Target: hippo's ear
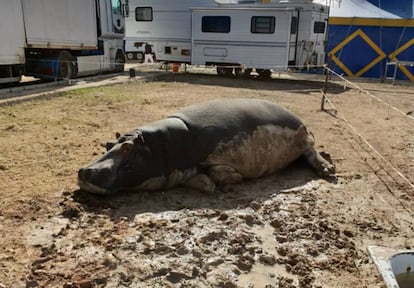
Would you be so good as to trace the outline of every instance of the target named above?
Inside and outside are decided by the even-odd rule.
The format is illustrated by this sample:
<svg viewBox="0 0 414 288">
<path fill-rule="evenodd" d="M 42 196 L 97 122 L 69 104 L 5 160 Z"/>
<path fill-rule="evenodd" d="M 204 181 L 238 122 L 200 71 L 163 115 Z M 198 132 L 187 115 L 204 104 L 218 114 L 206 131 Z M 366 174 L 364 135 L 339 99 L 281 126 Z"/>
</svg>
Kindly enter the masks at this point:
<svg viewBox="0 0 414 288">
<path fill-rule="evenodd" d="M 122 135 L 118 132 L 117 131 L 115 135 L 116 139 L 119 139 L 121 136 Z"/>
<path fill-rule="evenodd" d="M 145 142 L 144 138 L 142 134 L 138 134 L 134 139 L 134 141 L 133 139 L 135 145 L 143 145 Z"/>
</svg>

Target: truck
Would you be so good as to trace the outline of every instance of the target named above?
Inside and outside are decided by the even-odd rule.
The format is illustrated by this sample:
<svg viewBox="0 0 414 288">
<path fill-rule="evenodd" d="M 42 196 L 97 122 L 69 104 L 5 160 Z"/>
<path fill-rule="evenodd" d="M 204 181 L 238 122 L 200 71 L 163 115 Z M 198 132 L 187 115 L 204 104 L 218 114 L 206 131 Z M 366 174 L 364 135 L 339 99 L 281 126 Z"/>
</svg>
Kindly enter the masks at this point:
<svg viewBox="0 0 414 288">
<path fill-rule="evenodd" d="M 254 69 L 260 75 L 269 77 L 271 70 L 304 69 L 320 67 L 325 63 L 325 51 L 329 10 L 327 6 L 307 0 L 283 0 L 249 1 L 244 0 L 221 2 L 210 0 L 195 2 L 184 0 L 169 1 L 167 6 L 164 0 L 131 0 L 129 17 L 126 22 L 125 50 L 127 54 L 144 41 L 154 45 L 156 59 L 160 61 L 179 63 L 188 63 L 194 65 L 203 65 L 216 67 L 218 75 L 225 75 L 248 76 Z M 174 7 L 179 7 L 180 15 Z"/>
<path fill-rule="evenodd" d="M 108 71 L 123 71 L 125 60 L 123 48 L 123 38 L 125 34 L 125 18 L 128 12 L 128 0 L 15 0 L 11 1 L 1 0 L 0 5 L 0 21 L 2 28 L 0 32 L 1 41 L 0 46 L 0 84 L 9 83 L 18 83 L 24 75 L 44 79 L 71 79 L 80 76 L 93 75 Z"/>
</svg>

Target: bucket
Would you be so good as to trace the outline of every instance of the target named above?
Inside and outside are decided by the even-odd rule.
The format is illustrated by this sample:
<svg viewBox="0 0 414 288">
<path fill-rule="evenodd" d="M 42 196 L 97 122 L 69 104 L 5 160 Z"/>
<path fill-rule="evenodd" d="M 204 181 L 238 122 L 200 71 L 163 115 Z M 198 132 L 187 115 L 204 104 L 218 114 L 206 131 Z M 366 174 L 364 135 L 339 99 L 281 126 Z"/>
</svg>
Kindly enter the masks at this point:
<svg viewBox="0 0 414 288">
<path fill-rule="evenodd" d="M 130 78 L 135 78 L 136 76 L 136 72 L 134 68 L 130 68 L 129 71 Z"/>
<path fill-rule="evenodd" d="M 384 280 L 386 288 L 409 288 L 414 287 L 414 250 L 396 250 L 384 247 L 374 246 L 369 246 L 368 249 L 371 257 L 376 265 Z"/>
<path fill-rule="evenodd" d="M 179 66 L 181 66 L 177 63 L 173 63 L 172 66 L 172 72 L 174 73 L 178 73 L 179 71 Z"/>
</svg>

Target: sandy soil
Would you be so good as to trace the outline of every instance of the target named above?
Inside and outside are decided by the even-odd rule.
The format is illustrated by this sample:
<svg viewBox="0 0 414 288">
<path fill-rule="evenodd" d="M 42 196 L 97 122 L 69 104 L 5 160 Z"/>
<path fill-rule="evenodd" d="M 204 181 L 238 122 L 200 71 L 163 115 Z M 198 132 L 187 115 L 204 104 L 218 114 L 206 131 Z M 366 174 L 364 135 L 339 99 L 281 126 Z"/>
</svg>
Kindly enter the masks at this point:
<svg viewBox="0 0 414 288">
<path fill-rule="evenodd" d="M 127 81 L 123 84 L 50 94 L 46 98 L 0 107 L 0 258 L 0 287 L 285 287 L 384 287 L 380 276 L 367 253 L 367 245 L 379 245 L 402 249 L 414 247 L 413 216 L 414 191 L 406 182 L 363 143 L 342 119 L 341 114 L 388 161 L 410 181 L 414 178 L 414 146 L 413 121 L 354 89 L 344 88 L 341 82 L 331 82 L 328 94 L 338 110 L 320 111 L 322 80 L 293 80 L 276 78 L 265 81 L 220 78 L 212 75 L 162 73 L 150 81 Z M 221 97 L 251 97 L 267 99 L 280 103 L 300 116 L 315 136 L 317 149 L 329 152 L 337 169 L 338 183 L 330 183 L 317 178 L 307 166 L 299 161 L 277 174 L 225 188 L 213 195 L 182 188 L 156 192 L 125 193 L 108 197 L 98 197 L 77 190 L 77 169 L 98 157 L 104 150 L 100 144 L 112 139 L 117 131 L 124 133 L 135 127 L 163 117 L 185 105 Z M 358 82 L 361 86 L 405 113 L 414 110 L 414 91 L 411 85 L 392 85 L 373 82 Z"/>
</svg>

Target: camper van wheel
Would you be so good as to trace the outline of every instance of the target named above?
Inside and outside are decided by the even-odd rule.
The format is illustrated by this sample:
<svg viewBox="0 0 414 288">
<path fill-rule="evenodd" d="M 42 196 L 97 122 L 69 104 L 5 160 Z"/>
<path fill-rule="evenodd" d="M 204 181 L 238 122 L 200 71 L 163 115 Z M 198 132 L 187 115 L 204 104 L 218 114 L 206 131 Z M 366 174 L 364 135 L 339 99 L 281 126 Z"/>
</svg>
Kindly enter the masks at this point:
<svg viewBox="0 0 414 288">
<path fill-rule="evenodd" d="M 248 69 L 245 69 L 243 73 L 243 77 L 250 77 L 250 75 L 252 71 L 252 69 L 250 68 L 246 68 Z"/>
<path fill-rule="evenodd" d="M 233 75 L 233 68 L 222 67 L 218 66 L 216 69 L 219 76 L 223 76 L 228 77 Z"/>
<path fill-rule="evenodd" d="M 251 72 L 252 72 L 252 69 L 248 68 L 234 68 L 234 74 L 238 77 L 249 77 Z"/>
<path fill-rule="evenodd" d="M 240 77 L 244 76 L 243 75 L 243 69 L 241 68 L 234 68 L 234 72 L 235 76 Z"/>
<path fill-rule="evenodd" d="M 233 68 L 224 68 L 224 72 L 226 77 L 230 77 L 233 76 Z"/>
<path fill-rule="evenodd" d="M 259 75 L 259 77 L 265 78 L 269 78 L 271 75 L 271 71 L 267 69 L 256 69 L 256 71 Z"/>
<path fill-rule="evenodd" d="M 217 67 L 216 70 L 218 75 L 221 76 L 225 76 L 225 68 L 223 67 Z"/>
<path fill-rule="evenodd" d="M 115 58 L 115 71 L 118 72 L 123 72 L 124 70 L 125 62 L 125 58 L 122 52 L 118 51 Z"/>
<path fill-rule="evenodd" d="M 71 79 L 76 77 L 77 73 L 76 64 L 75 65 L 75 60 L 71 54 L 67 51 L 65 50 L 60 53 L 58 57 L 59 64 L 57 74 L 58 74 L 58 78 L 63 79 Z"/>
</svg>

